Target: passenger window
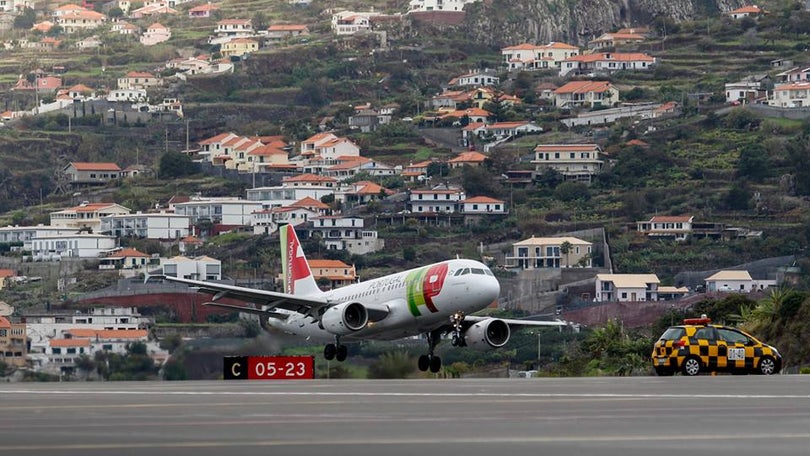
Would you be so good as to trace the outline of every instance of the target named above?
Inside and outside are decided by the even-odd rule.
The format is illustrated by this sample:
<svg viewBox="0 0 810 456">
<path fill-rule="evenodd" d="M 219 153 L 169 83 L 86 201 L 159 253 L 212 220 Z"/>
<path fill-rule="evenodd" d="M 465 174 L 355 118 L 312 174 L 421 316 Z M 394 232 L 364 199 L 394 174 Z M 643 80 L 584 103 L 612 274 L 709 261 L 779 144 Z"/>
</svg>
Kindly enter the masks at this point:
<svg viewBox="0 0 810 456">
<path fill-rule="evenodd" d="M 709 327 L 705 327 L 698 330 L 695 335 L 695 339 L 716 340 L 716 336 L 715 333 L 714 328 Z"/>
<path fill-rule="evenodd" d="M 747 344 L 749 341 L 748 337 L 742 334 L 732 330 L 726 329 L 719 329 L 718 332 L 721 339 L 727 342 L 732 343 L 736 343 Z"/>
</svg>

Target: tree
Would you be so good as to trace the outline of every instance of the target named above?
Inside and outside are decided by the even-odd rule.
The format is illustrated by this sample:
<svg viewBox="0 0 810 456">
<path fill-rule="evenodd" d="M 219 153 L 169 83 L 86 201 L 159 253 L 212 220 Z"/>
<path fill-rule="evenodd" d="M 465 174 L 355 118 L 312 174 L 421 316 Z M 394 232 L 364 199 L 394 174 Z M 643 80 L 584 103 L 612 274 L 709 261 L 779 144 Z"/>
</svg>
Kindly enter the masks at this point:
<svg viewBox="0 0 810 456">
<path fill-rule="evenodd" d="M 36 13 L 33 8 L 27 7 L 22 10 L 14 19 L 13 24 L 13 28 L 18 29 L 23 29 L 27 30 L 32 28 L 36 20 Z"/>
<path fill-rule="evenodd" d="M 569 241 L 565 240 L 560 246 L 560 253 L 564 255 L 565 257 L 565 265 L 566 269 L 569 265 L 568 258 L 569 253 L 572 251 L 572 245 Z"/>
<path fill-rule="evenodd" d="M 740 156 L 737 165 L 737 173 L 739 177 L 747 178 L 754 182 L 761 182 L 769 175 L 770 167 L 770 162 L 766 153 L 761 144 L 753 144 L 744 147 L 740 152 Z"/>
<path fill-rule="evenodd" d="M 200 172 L 200 165 L 192 160 L 188 155 L 177 152 L 167 152 L 160 158 L 159 172 L 159 176 L 164 179 L 169 178 L 174 178 L 192 175 L 196 174 Z"/>
</svg>

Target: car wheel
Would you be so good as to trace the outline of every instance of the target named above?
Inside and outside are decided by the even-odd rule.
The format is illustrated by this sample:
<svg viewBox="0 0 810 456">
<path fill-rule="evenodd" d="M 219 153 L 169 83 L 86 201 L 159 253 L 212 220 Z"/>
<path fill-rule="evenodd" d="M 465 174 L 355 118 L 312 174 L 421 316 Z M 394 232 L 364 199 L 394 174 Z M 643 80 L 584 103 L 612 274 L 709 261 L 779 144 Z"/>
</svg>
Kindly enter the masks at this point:
<svg viewBox="0 0 810 456">
<path fill-rule="evenodd" d="M 656 374 L 659 376 L 670 376 L 674 375 L 674 371 L 670 369 L 660 368 L 655 368 Z"/>
<path fill-rule="evenodd" d="M 776 366 L 775 362 L 773 358 L 769 356 L 765 356 L 760 359 L 759 367 L 758 365 L 757 373 L 764 375 L 771 375 L 776 373 Z"/>
<path fill-rule="evenodd" d="M 683 362 L 682 369 L 682 373 L 687 376 L 695 376 L 701 373 L 703 368 L 700 361 L 695 357 L 689 357 Z"/>
</svg>

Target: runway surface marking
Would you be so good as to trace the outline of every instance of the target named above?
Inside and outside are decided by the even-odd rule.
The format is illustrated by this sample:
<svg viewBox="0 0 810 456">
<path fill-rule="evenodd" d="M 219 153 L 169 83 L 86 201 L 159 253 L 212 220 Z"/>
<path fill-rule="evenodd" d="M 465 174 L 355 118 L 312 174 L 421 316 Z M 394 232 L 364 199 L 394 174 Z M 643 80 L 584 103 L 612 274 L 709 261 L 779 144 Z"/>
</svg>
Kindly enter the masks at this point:
<svg viewBox="0 0 810 456">
<path fill-rule="evenodd" d="M 419 436 L 412 439 L 365 437 L 361 439 L 334 439 L 317 441 L 309 440 L 204 441 L 187 441 L 146 443 L 142 442 L 122 443 L 32 445 L 16 445 L 0 447 L 0 453 L 28 451 L 121 450 L 148 449 L 230 448 L 241 447 L 333 446 L 406 445 L 432 445 L 463 444 L 492 445 L 515 444 L 514 438 L 489 436 L 484 438 L 468 437 L 461 438 L 445 436 L 438 438 Z M 556 443 L 593 444 L 617 442 L 625 443 L 634 442 L 681 442 L 684 436 L 676 435 L 641 436 L 636 435 L 583 436 L 520 436 L 521 443 L 551 444 Z M 720 436 L 713 434 L 688 436 L 690 441 L 710 441 L 714 443 L 725 441 L 737 442 L 788 439 L 810 439 L 810 433 L 746 433 Z"/>
<path fill-rule="evenodd" d="M 427 397 L 434 398 L 477 397 L 484 398 L 488 397 L 499 398 L 578 398 L 591 399 L 595 398 L 614 399 L 649 399 L 653 398 L 674 399 L 810 399 L 810 394 L 791 395 L 765 394 L 668 394 L 658 393 L 654 394 L 620 393 L 494 393 L 480 392 L 456 393 L 384 392 L 347 392 L 335 391 L 331 392 L 275 391 L 149 391 L 115 390 L 95 391 L 33 390 L 18 389 L 16 390 L 0 390 L 1 394 L 32 395 L 109 395 L 132 396 L 252 396 L 281 397 L 298 396 L 311 397 L 315 396 L 334 397 Z"/>
</svg>

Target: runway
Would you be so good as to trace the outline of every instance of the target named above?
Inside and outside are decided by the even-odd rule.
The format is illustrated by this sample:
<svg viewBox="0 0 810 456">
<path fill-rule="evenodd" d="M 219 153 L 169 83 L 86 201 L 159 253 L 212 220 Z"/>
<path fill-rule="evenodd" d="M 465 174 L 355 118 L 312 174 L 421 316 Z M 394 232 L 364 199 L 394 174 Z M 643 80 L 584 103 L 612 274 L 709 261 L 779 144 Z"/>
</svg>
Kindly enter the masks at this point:
<svg viewBox="0 0 810 456">
<path fill-rule="evenodd" d="M 106 383 L 9 383 L 0 385 L 0 454 L 37 455 L 374 455 L 392 456 L 428 454 L 505 456 L 513 454 L 608 455 L 688 454 L 737 455 L 806 455 L 810 446 L 810 376 L 741 376 L 524 379 L 426 380 L 356 380 Z"/>
</svg>

